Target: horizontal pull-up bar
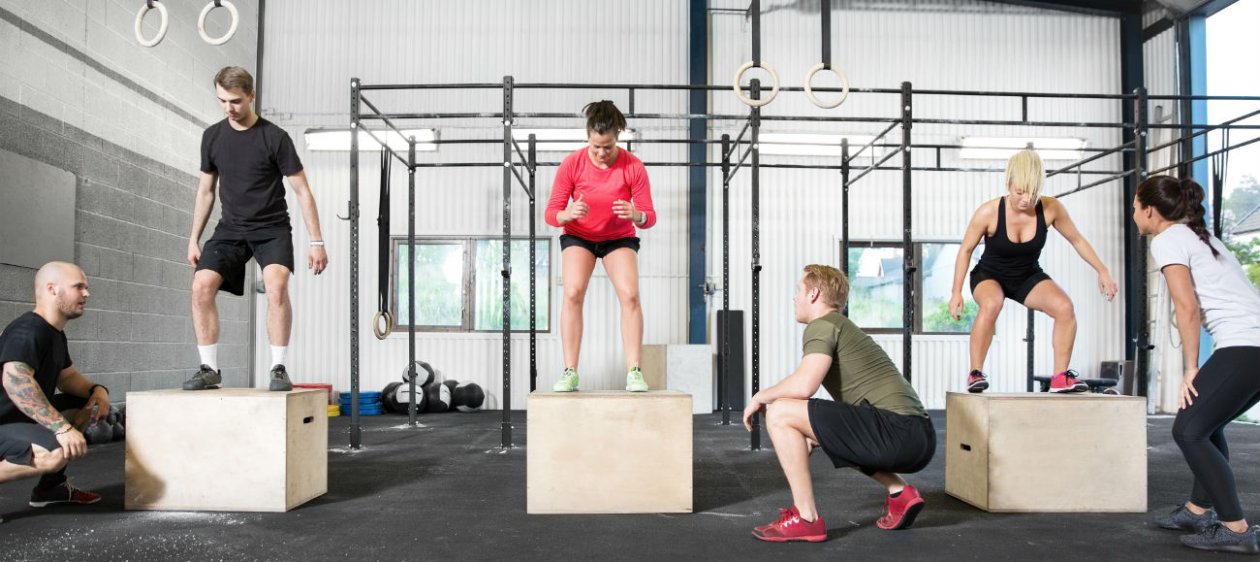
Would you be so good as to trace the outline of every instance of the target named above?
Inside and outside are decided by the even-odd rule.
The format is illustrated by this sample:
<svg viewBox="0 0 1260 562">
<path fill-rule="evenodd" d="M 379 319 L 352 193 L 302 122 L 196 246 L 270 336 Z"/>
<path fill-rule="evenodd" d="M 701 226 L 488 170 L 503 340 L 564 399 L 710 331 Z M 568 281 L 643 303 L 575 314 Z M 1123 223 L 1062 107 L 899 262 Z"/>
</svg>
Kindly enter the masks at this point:
<svg viewBox="0 0 1260 562">
<path fill-rule="evenodd" d="M 582 83 L 543 82 L 539 83 L 513 83 L 512 89 L 570 89 L 617 90 L 703 91 L 721 92 L 730 90 L 730 85 L 698 84 L 672 84 Z M 1136 94 L 1093 94 L 967 90 L 912 89 L 911 94 L 932 95 L 984 96 L 1055 99 L 1136 100 Z M 426 90 L 459 89 L 503 89 L 503 82 L 487 83 L 413 84 L 360 84 L 360 90 Z M 1205 99 L 1228 100 L 1254 100 L 1260 98 L 1241 96 L 1151 96 L 1147 99 Z M 903 93 L 902 88 L 849 88 L 850 93 L 864 93 L 898 95 Z M 841 93 L 844 87 L 813 87 L 812 91 Z M 782 86 L 779 91 L 806 92 L 805 86 Z"/>
<path fill-rule="evenodd" d="M 1253 144 L 1260 141 L 1260 137 L 1256 137 L 1242 142 L 1210 152 L 1182 161 L 1177 164 L 1168 166 L 1155 170 L 1150 171 L 1147 175 L 1155 175 L 1178 168 L 1180 166 L 1189 164 L 1239 148 Z"/>
</svg>

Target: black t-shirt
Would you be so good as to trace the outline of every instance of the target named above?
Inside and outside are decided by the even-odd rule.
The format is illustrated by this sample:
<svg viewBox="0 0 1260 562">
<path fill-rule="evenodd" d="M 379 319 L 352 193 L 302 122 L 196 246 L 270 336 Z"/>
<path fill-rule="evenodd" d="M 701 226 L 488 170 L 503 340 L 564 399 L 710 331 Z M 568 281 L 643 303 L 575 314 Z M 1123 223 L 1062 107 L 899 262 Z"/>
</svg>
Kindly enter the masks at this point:
<svg viewBox="0 0 1260 562">
<path fill-rule="evenodd" d="M 21 362 L 34 369 L 36 382 L 48 398 L 52 397 L 56 389 L 56 382 L 61 372 L 72 365 L 65 333 L 55 328 L 34 312 L 27 312 L 10 323 L 0 334 L 0 365 L 10 362 Z M 0 392 L 0 423 L 31 422 L 12 402 L 7 392 Z"/>
<path fill-rule="evenodd" d="M 268 230 L 278 227 L 289 227 L 289 217 L 282 178 L 302 171 L 303 167 L 290 137 L 284 130 L 260 116 L 253 126 L 243 131 L 234 130 L 226 119 L 211 126 L 203 133 L 200 168 L 202 172 L 217 173 L 222 211 L 219 227 L 241 232 Z"/>
</svg>

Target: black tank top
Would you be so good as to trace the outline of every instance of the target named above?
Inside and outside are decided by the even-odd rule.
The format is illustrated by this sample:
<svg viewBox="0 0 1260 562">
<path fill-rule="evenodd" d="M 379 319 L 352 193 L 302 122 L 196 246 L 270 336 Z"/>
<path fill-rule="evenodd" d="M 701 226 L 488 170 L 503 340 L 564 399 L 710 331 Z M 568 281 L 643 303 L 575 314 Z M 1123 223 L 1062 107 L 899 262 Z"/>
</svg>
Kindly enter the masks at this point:
<svg viewBox="0 0 1260 562">
<path fill-rule="evenodd" d="M 1000 197 L 999 202 L 997 225 L 994 235 L 985 237 L 985 247 L 977 266 L 996 272 L 1007 274 L 1017 274 L 1040 270 L 1038 259 L 1047 239 L 1047 228 L 1042 201 L 1038 200 L 1035 206 L 1037 223 L 1034 237 L 1030 240 L 1022 243 L 1014 243 L 1009 237 L 1006 225 L 1006 216 L 1005 197 Z"/>
</svg>

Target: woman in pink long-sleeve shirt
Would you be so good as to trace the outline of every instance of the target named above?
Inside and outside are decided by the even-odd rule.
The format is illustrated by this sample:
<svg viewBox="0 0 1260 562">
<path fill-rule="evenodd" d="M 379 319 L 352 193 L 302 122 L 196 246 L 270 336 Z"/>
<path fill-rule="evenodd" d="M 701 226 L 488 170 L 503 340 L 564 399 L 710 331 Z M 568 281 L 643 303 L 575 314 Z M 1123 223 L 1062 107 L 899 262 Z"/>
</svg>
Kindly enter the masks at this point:
<svg viewBox="0 0 1260 562">
<path fill-rule="evenodd" d="M 597 259 L 601 259 L 621 304 L 621 327 L 627 368 L 626 391 L 642 392 L 649 390 L 639 369 L 643 329 L 643 317 L 639 299 L 636 228 L 649 229 L 656 221 L 646 169 L 638 157 L 617 147 L 618 136 L 626 127 L 625 117 L 610 100 L 589 103 L 583 111 L 587 118 L 588 146 L 568 155 L 559 167 L 545 215 L 548 224 L 565 229 L 561 239 L 564 294 L 561 316 L 561 331 L 565 370 L 553 387 L 554 392 L 578 391 L 579 379 L 577 369 L 583 326 L 583 305 L 587 287 Z"/>
</svg>

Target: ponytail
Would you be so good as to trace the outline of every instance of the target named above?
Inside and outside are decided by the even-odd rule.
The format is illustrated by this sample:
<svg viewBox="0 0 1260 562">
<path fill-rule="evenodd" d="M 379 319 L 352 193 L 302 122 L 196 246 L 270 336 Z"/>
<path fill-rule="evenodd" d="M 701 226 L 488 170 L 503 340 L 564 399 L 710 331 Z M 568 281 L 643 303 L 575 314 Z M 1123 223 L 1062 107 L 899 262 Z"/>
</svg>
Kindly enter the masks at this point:
<svg viewBox="0 0 1260 562">
<path fill-rule="evenodd" d="M 586 126 L 588 133 L 593 132 L 600 134 L 611 132 L 618 134 L 626 129 L 627 125 L 625 117 L 612 101 L 607 100 L 588 103 L 582 110 L 587 119 Z"/>
<path fill-rule="evenodd" d="M 1207 229 L 1205 217 L 1205 209 L 1202 203 L 1205 197 L 1205 190 L 1191 178 L 1182 178 L 1180 182 L 1184 198 L 1185 212 L 1185 224 L 1209 247 L 1214 257 L 1219 257 L 1219 253 L 1210 241 L 1211 237 Z"/>
<path fill-rule="evenodd" d="M 1137 199 L 1144 207 L 1153 207 L 1166 219 L 1185 224 L 1208 246 L 1214 257 L 1219 257 L 1219 252 L 1211 243 L 1211 235 L 1207 229 L 1203 204 L 1205 193 L 1204 189 L 1191 178 L 1178 179 L 1170 176 L 1150 176 L 1137 187 Z"/>
</svg>

